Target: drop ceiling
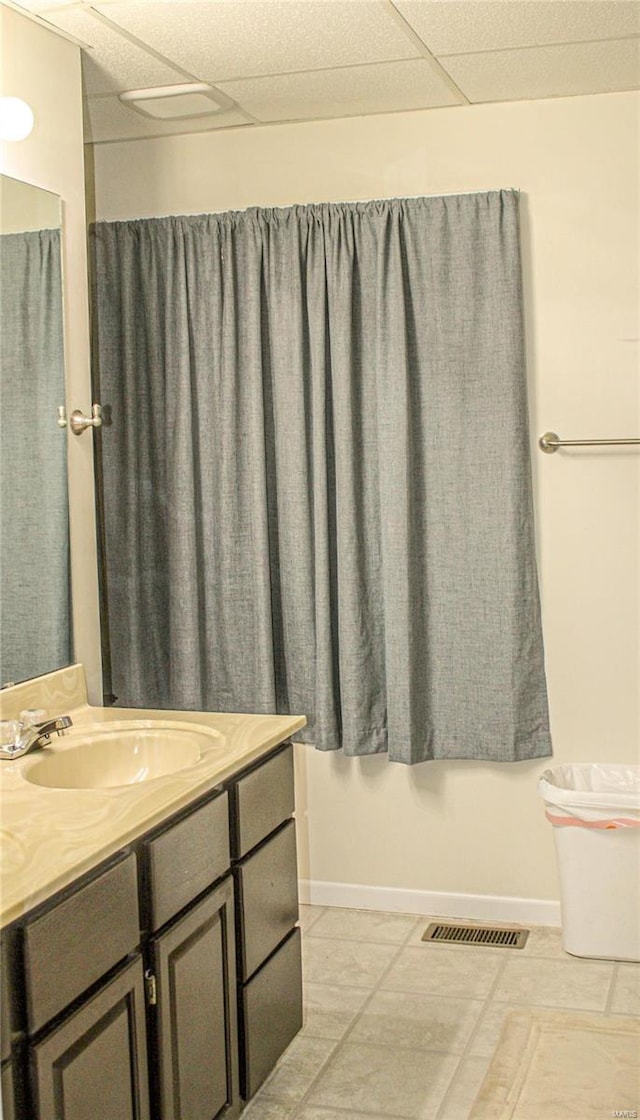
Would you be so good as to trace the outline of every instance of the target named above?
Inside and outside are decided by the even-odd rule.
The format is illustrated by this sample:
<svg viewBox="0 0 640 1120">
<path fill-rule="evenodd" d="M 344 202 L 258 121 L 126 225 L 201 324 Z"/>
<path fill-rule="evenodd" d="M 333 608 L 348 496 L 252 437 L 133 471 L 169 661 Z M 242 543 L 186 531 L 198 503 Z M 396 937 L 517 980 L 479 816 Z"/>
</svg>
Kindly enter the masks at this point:
<svg viewBox="0 0 640 1120">
<path fill-rule="evenodd" d="M 443 107 L 614 92 L 640 88 L 640 0 L 195 0 L 108 0 L 60 5 L 53 0 L 20 0 L 19 6 L 82 45 L 87 141 L 98 143 L 190 132 Z M 205 81 L 221 94 L 224 109 L 212 116 L 166 121 L 147 119 L 121 102 L 117 95 L 128 90 Z"/>
</svg>

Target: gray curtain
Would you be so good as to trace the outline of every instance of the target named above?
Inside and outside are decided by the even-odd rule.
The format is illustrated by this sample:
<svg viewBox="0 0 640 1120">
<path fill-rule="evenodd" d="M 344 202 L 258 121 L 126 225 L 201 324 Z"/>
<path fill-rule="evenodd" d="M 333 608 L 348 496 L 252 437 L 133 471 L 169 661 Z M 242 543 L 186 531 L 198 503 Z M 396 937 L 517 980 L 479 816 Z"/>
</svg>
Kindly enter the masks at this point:
<svg viewBox="0 0 640 1120">
<path fill-rule="evenodd" d="M 56 407 L 65 402 L 60 247 L 60 229 L 51 229 L 0 235 L 0 683 L 23 680 L 69 664 L 71 657 L 66 439 L 57 425 Z"/>
<path fill-rule="evenodd" d="M 112 423 L 102 431 L 104 519 L 104 595 L 112 664 L 112 687 L 120 704 L 307 714 L 306 742 L 354 755 L 382 752 L 407 764 L 433 758 L 517 760 L 551 753 L 534 549 L 524 357 L 517 194 L 510 192 L 319 206 L 97 224 L 94 228 L 96 364 Z"/>
</svg>

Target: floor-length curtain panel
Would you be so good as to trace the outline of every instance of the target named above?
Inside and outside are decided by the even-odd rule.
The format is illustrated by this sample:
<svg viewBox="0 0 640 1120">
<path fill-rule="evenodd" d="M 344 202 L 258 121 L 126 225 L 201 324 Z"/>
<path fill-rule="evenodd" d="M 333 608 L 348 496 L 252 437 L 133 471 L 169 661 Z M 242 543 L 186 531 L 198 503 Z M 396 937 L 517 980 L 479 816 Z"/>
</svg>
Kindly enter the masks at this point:
<svg viewBox="0 0 640 1120">
<path fill-rule="evenodd" d="M 115 691 L 120 703 L 224 710 L 305 712 L 310 722 L 303 736 L 319 748 L 357 755 L 388 751 L 390 758 L 409 763 L 431 758 L 522 759 L 551 753 L 533 536 L 518 230 L 518 196 L 512 191 L 485 194 L 300 207 L 96 225 L 93 230 L 96 285 L 96 362 L 112 425 L 103 429 L 105 598 Z"/>
<path fill-rule="evenodd" d="M 0 683 L 21 680 L 67 665 L 72 660 L 71 647 L 66 438 L 57 425 L 57 407 L 65 403 L 61 271 L 61 240 L 59 228 L 0 235 Z"/>
</svg>

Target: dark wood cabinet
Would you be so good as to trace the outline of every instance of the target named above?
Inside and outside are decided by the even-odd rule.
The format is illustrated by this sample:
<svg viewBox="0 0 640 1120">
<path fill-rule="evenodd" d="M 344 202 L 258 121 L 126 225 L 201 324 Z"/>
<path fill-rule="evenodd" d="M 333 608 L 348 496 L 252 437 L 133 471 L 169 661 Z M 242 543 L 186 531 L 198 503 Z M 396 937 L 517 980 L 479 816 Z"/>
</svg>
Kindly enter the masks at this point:
<svg viewBox="0 0 640 1120">
<path fill-rule="evenodd" d="M 232 818 L 232 855 L 236 860 L 244 857 L 286 820 L 293 816 L 295 805 L 293 749 L 291 744 L 287 744 L 269 757 L 261 761 L 234 782 L 231 792 L 233 809 Z"/>
<path fill-rule="evenodd" d="M 244 1100 L 253 1095 L 302 1024 L 302 991 L 298 916 L 292 749 L 290 743 L 208 792 L 1 933 L 2 1013 L 0 1064 L 4 1120 L 235 1120 Z"/>
<path fill-rule="evenodd" d="M 230 868 L 228 793 L 219 791 L 167 823 L 140 844 L 143 928 L 142 943 L 149 1001 L 150 1055 L 152 1098 L 157 1102 L 158 1120 L 232 1120 L 239 1112 L 234 905 L 234 891 Z"/>
<path fill-rule="evenodd" d="M 298 920 L 298 903 L 295 822 L 290 820 L 260 846 L 252 855 L 237 865 L 236 884 L 239 917 L 238 938 L 240 975 L 243 982 L 248 980 L 291 931 Z"/>
<path fill-rule="evenodd" d="M 29 1035 L 35 1034 L 130 954 L 137 950 L 140 938 L 136 856 L 131 852 L 107 869 L 76 888 L 65 898 L 25 922 L 22 936 L 26 993 L 27 1028 Z"/>
<path fill-rule="evenodd" d="M 140 956 L 40 1041 L 34 1041 L 30 1049 L 34 1115 L 40 1120 L 96 1120 L 99 1116 L 113 1120 L 150 1120 L 147 1073 L 144 987 L 142 963 Z"/>
<path fill-rule="evenodd" d="M 154 1067 L 161 1117 L 165 1120 L 211 1120 L 223 1116 L 230 1117 L 238 1113 L 238 1090 L 233 893 L 232 881 L 228 879 L 150 943 L 152 970 L 147 977 L 153 992 L 152 1020 Z"/>
<path fill-rule="evenodd" d="M 2 1064 L 0 1072 L 1 1082 L 2 1106 L 2 1113 L 3 1120 L 14 1120 L 15 1116 L 15 1108 L 14 1104 L 15 1092 L 13 1074 L 13 1069 L 11 1061 L 7 1061 Z"/>
<path fill-rule="evenodd" d="M 287 745 L 239 778 L 231 791 L 232 821 L 232 860 L 235 883 L 238 956 L 240 1091 L 246 1101 L 253 1096 L 303 1024 L 300 932 L 296 926 L 298 915 L 298 892 L 295 823 L 291 815 L 294 808 L 293 746 Z"/>
<path fill-rule="evenodd" d="M 245 1099 L 250 1099 L 267 1077 L 280 1057 L 302 1026 L 302 979 L 300 930 L 296 928 L 246 984 L 240 986 L 241 1012 L 241 1050 L 243 1065 L 242 1091 Z"/>
<path fill-rule="evenodd" d="M 19 1028 L 21 1011 L 19 1007 L 13 979 L 17 969 L 15 957 L 16 938 L 1 931 L 0 936 L 0 1086 L 2 1107 L 0 1114 L 3 1120 L 21 1120 L 22 1110 L 20 1103 L 21 1064 L 20 1059 L 21 1033 Z"/>
<path fill-rule="evenodd" d="M 160 831 L 142 842 L 140 851 L 143 883 L 142 911 L 145 928 L 156 931 L 230 871 L 230 860 L 228 794 L 224 792 L 213 796 L 175 821 L 169 820 Z"/>
</svg>

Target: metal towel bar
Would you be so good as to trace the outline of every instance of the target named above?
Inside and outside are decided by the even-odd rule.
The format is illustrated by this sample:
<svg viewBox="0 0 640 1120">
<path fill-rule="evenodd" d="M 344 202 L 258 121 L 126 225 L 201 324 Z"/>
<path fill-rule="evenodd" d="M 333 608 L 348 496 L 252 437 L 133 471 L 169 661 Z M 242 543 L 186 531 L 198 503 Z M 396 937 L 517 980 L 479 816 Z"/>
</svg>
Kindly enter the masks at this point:
<svg viewBox="0 0 640 1120">
<path fill-rule="evenodd" d="M 559 447 L 585 446 L 640 445 L 640 438 L 571 440 L 561 440 L 555 432 L 546 432 L 540 438 L 538 442 L 540 449 L 547 454 L 555 453 Z"/>
</svg>

